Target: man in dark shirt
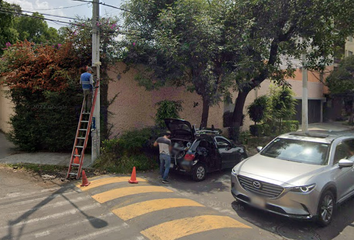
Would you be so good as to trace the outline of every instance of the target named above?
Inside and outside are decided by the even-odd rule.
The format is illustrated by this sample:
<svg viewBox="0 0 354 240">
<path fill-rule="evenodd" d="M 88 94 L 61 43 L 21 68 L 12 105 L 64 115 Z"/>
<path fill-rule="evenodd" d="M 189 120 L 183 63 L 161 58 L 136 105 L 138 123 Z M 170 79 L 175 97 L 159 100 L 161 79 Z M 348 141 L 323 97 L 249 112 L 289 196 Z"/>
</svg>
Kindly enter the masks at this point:
<svg viewBox="0 0 354 240">
<path fill-rule="evenodd" d="M 167 184 L 168 182 L 167 178 L 168 178 L 169 171 L 171 162 L 171 158 L 170 154 L 171 150 L 171 140 L 169 139 L 171 135 L 171 134 L 168 130 L 165 135 L 163 137 L 159 137 L 154 143 L 155 148 L 156 147 L 159 146 L 160 157 L 160 174 L 162 177 L 162 183 L 163 183 Z"/>
</svg>

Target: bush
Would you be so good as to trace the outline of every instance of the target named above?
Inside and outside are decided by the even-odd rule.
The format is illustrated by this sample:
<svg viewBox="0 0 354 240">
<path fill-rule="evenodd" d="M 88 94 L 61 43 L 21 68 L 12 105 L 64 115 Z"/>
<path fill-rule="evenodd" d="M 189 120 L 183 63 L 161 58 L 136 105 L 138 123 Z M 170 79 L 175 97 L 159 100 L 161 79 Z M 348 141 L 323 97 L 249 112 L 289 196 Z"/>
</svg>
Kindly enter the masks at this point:
<svg viewBox="0 0 354 240">
<path fill-rule="evenodd" d="M 74 141 L 82 98 L 81 91 L 77 90 L 75 85 L 70 85 L 65 91 L 57 92 L 33 92 L 28 89 L 15 89 L 11 90 L 11 98 L 15 105 L 14 110 L 14 115 L 9 119 L 13 129 L 8 135 L 9 140 L 19 147 L 20 150 L 29 151 L 47 150 L 52 151 L 70 151 Z"/>
<path fill-rule="evenodd" d="M 158 107 L 155 121 L 157 126 L 161 128 L 165 128 L 165 124 L 164 119 L 169 118 L 180 118 L 179 116 L 179 112 L 183 110 L 182 105 L 183 101 L 176 101 L 164 100 L 157 103 L 156 104 Z"/>
<path fill-rule="evenodd" d="M 103 141 L 101 149 L 101 156 L 95 161 L 94 167 L 114 172 L 125 173 L 130 173 L 134 165 L 138 170 L 143 171 L 153 169 L 157 167 L 156 159 L 158 155 L 158 149 L 153 146 L 153 142 L 161 135 L 163 130 L 158 128 L 146 128 L 139 130 L 135 130 L 124 132 L 119 139 L 112 139 Z"/>
<path fill-rule="evenodd" d="M 262 133 L 262 127 L 259 125 L 251 125 L 250 128 L 250 132 L 252 136 L 260 136 Z"/>
<path fill-rule="evenodd" d="M 255 99 L 253 103 L 248 106 L 248 113 L 250 117 L 255 123 L 256 126 L 257 122 L 261 122 L 264 118 L 267 110 L 268 98 L 266 95 L 260 97 Z"/>
</svg>

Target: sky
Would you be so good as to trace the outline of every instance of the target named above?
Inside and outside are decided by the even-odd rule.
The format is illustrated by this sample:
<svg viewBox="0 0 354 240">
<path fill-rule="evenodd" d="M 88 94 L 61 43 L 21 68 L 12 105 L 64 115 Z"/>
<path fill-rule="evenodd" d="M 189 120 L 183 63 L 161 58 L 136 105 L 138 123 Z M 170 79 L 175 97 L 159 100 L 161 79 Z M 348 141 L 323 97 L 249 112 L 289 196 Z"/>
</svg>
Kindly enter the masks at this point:
<svg viewBox="0 0 354 240">
<path fill-rule="evenodd" d="M 68 17 L 72 17 L 91 18 L 92 14 L 92 4 L 73 0 L 4 0 L 9 3 L 14 3 L 20 5 L 23 10 L 36 12 L 62 16 Z M 100 16 L 120 16 L 122 11 L 100 4 Z M 118 7 L 127 0 L 98 0 L 101 2 Z M 66 24 L 60 23 L 62 24 L 52 22 L 47 20 L 48 26 L 58 29 Z M 51 16 L 44 16 L 47 18 L 68 22 L 69 19 L 53 17 Z"/>
</svg>

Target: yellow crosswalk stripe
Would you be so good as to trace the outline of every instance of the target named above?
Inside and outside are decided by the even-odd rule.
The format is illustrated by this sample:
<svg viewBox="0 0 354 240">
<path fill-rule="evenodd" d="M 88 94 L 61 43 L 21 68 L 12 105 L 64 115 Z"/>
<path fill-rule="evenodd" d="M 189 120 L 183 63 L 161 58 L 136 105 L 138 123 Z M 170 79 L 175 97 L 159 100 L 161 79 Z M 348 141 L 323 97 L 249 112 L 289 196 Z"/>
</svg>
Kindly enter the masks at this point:
<svg viewBox="0 0 354 240">
<path fill-rule="evenodd" d="M 158 199 L 147 201 L 137 203 L 133 204 L 123 207 L 115 209 L 112 212 L 125 221 L 141 215 L 160 210 L 172 208 L 183 207 L 190 207 L 188 206 L 195 207 L 205 207 L 199 203 L 189 199 L 179 198 L 167 198 L 165 199 Z"/>
<path fill-rule="evenodd" d="M 76 187 L 80 188 L 82 191 L 86 191 L 90 189 L 94 188 L 108 184 L 114 183 L 127 182 L 130 180 L 130 177 L 111 177 L 107 178 L 103 178 L 95 180 L 94 180 L 89 181 L 91 182 L 89 186 L 85 187 L 80 187 L 81 183 L 76 185 Z M 137 178 L 137 181 L 142 182 L 146 182 L 146 180 L 141 178 Z"/>
<path fill-rule="evenodd" d="M 119 188 L 100 193 L 92 196 L 95 200 L 101 203 L 102 203 L 115 199 L 126 196 L 128 196 L 143 193 L 164 192 L 173 192 L 173 191 L 164 187 L 158 186 L 132 186 L 134 187 L 129 187 Z"/>
<path fill-rule="evenodd" d="M 167 222 L 154 226 L 143 231 L 140 233 L 151 240 L 172 240 L 187 236 L 193 234 L 207 231 L 212 230 L 224 228 L 252 228 L 241 223 L 230 217 L 226 216 L 206 215 L 201 216 L 192 217 L 175 220 Z"/>
</svg>

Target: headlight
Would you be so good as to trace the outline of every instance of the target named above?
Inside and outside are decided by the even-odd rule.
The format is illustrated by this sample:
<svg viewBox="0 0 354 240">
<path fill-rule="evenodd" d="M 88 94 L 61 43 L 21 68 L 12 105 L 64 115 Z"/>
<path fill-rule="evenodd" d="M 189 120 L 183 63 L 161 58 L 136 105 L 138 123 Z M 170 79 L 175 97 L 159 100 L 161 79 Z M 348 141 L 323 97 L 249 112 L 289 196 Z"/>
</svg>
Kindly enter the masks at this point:
<svg viewBox="0 0 354 240">
<path fill-rule="evenodd" d="M 232 173 L 233 175 L 237 175 L 237 173 L 235 169 L 236 168 L 232 168 Z"/>
<path fill-rule="evenodd" d="M 316 184 L 312 184 L 308 185 L 300 186 L 290 188 L 290 191 L 295 192 L 304 193 L 308 193 L 310 192 L 315 188 Z"/>
</svg>

